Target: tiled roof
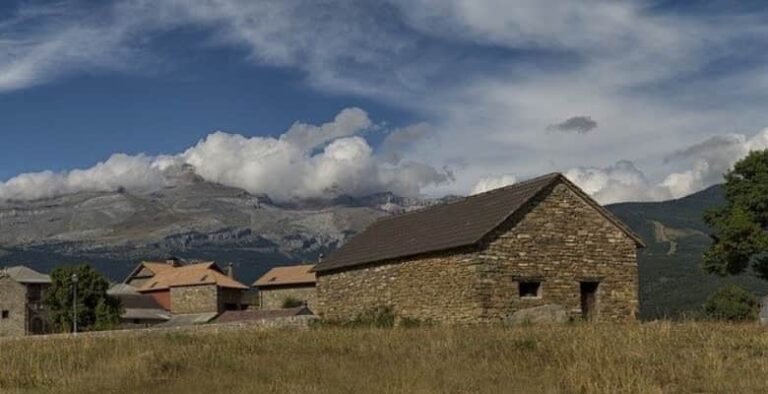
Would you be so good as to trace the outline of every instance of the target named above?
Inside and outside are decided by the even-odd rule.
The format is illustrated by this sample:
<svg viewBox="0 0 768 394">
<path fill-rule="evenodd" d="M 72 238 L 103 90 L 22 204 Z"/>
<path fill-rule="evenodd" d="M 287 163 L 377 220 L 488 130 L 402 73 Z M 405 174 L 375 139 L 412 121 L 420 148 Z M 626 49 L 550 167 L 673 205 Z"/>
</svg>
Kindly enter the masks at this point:
<svg viewBox="0 0 768 394">
<path fill-rule="evenodd" d="M 559 182 L 564 183 L 613 223 L 619 227 L 642 247 L 642 241 L 616 218 L 559 173 L 553 173 L 509 186 L 416 211 L 379 220 L 339 249 L 314 268 L 316 272 L 326 271 L 438 251 L 473 245 L 477 243 L 544 190 L 548 190 Z"/>
<path fill-rule="evenodd" d="M 311 271 L 314 266 L 312 263 L 307 265 L 302 265 L 278 267 L 273 268 L 257 280 L 252 286 L 262 288 L 264 287 L 298 284 L 312 284 L 316 283 L 316 277 L 315 273 Z"/>
<path fill-rule="evenodd" d="M 145 292 L 169 289 L 172 287 L 177 287 L 215 284 L 220 287 L 239 289 L 248 289 L 248 287 L 224 274 L 214 262 L 207 262 L 178 267 L 167 266 L 171 269 L 166 269 L 159 272 L 153 277 L 145 282 L 142 286 L 138 288 L 138 292 Z"/>
<path fill-rule="evenodd" d="M 50 275 L 43 274 L 33 270 L 25 266 L 15 266 L 13 267 L 2 268 L 0 274 L 4 273 L 17 282 L 21 283 L 30 284 L 40 283 L 42 284 L 51 283 Z"/>
</svg>

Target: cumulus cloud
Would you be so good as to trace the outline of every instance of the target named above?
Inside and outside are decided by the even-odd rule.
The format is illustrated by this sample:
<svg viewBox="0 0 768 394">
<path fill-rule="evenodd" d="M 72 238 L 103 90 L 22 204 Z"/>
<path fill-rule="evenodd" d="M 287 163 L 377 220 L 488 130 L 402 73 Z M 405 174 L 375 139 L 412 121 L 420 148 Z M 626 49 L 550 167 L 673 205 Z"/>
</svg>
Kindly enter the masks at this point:
<svg viewBox="0 0 768 394">
<path fill-rule="evenodd" d="M 472 189 L 470 194 L 473 195 L 481 193 L 502 187 L 514 184 L 517 182 L 517 178 L 513 175 L 502 175 L 497 177 L 488 177 L 482 178 L 476 182 Z"/>
<path fill-rule="evenodd" d="M 548 126 L 547 131 L 575 132 L 581 134 L 585 134 L 597 128 L 598 123 L 588 116 L 576 116 L 569 118 L 562 122 Z"/>
<path fill-rule="evenodd" d="M 389 161 L 393 163 L 399 162 L 402 158 L 402 152 L 411 145 L 425 138 L 431 131 L 431 126 L 423 122 L 394 130 L 388 134 L 381 144 L 380 150 L 382 155 Z"/>
<path fill-rule="evenodd" d="M 121 154 L 115 154 L 107 160 L 88 169 L 67 171 L 58 173 L 50 171 L 35 173 L 22 174 L 0 184 L 0 199 L 9 200 L 26 200 L 43 198 L 85 191 L 112 191 L 121 188 L 136 190 L 146 190 L 165 186 L 168 182 L 162 171 L 155 163 L 153 159 L 144 155 L 132 156 Z"/>
<path fill-rule="evenodd" d="M 251 137 L 223 132 L 215 132 L 181 154 L 152 157 L 142 156 L 114 155 L 108 160 L 89 169 L 55 173 L 50 171 L 20 175 L 0 185 L 0 199 L 29 200 L 85 191 L 110 191 L 122 188 L 131 191 L 145 191 L 174 184 L 169 171 L 183 165 L 192 166 L 197 174 L 209 181 L 240 188 L 255 193 L 266 193 L 276 200 L 283 201 L 299 198 L 331 197 L 343 194 L 358 196 L 387 191 L 414 197 L 426 186 L 449 181 L 452 175 L 448 170 L 438 170 L 425 164 L 411 161 L 392 163 L 382 159 L 360 134 L 374 126 L 367 113 L 360 108 L 348 108 L 343 110 L 330 122 L 320 125 L 314 125 L 297 122 L 279 137 Z"/>
<path fill-rule="evenodd" d="M 611 166 L 603 168 L 591 167 L 574 168 L 564 173 L 567 177 L 603 204 L 625 201 L 656 201 L 683 197 L 722 182 L 724 174 L 731 169 L 736 162 L 744 157 L 751 151 L 768 149 L 768 128 L 751 137 L 739 134 L 712 137 L 702 142 L 674 152 L 664 160 L 668 163 L 678 163 L 689 168 L 681 171 L 669 173 L 661 182 L 656 183 L 649 181 L 643 172 L 630 161 L 621 161 Z"/>
<path fill-rule="evenodd" d="M 747 155 L 751 151 L 768 149 L 768 129 L 764 129 L 759 133 L 751 137 L 740 134 L 733 134 L 726 136 L 714 137 L 680 151 L 676 152 L 666 160 L 671 161 L 684 161 L 692 164 L 692 168 L 686 171 L 669 174 L 663 181 L 662 185 L 670 190 L 671 194 L 675 197 L 681 197 L 704 188 L 723 181 L 723 175 L 732 168 L 735 163 Z"/>
<path fill-rule="evenodd" d="M 624 160 L 604 168 L 588 167 L 582 167 L 569 170 L 564 173 L 567 178 L 579 186 L 587 193 L 601 203 L 606 204 L 624 201 L 662 200 L 671 196 L 663 190 L 653 187 L 642 172 L 638 170 L 633 162 Z"/>
</svg>

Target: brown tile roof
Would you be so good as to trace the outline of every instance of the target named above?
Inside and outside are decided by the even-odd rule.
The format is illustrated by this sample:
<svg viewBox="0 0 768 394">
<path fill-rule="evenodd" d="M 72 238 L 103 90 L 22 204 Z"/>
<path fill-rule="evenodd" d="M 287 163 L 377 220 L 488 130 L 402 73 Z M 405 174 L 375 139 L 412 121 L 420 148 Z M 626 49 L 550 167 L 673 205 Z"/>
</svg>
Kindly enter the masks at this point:
<svg viewBox="0 0 768 394">
<path fill-rule="evenodd" d="M 312 284 L 316 283 L 316 274 L 311 270 L 315 267 L 312 263 L 307 265 L 302 265 L 279 267 L 273 268 L 255 282 L 252 286 L 261 288 L 265 287 L 301 284 Z"/>
<path fill-rule="evenodd" d="M 559 173 L 553 173 L 505 187 L 468 197 L 452 202 L 438 205 L 392 217 L 379 220 L 339 249 L 315 267 L 316 273 L 397 258 L 473 245 L 478 242 L 541 192 L 560 182 L 566 184 L 608 219 L 619 227 L 642 247 L 642 241 L 615 217 Z"/>
<path fill-rule="evenodd" d="M 313 315 L 312 311 L 303 306 L 301 307 L 285 309 L 267 310 L 257 310 L 229 311 L 223 312 L 215 321 L 215 323 L 224 323 L 246 321 L 263 320 L 287 317 L 309 315 Z"/>
<path fill-rule="evenodd" d="M 240 289 L 248 289 L 248 287 L 224 274 L 214 262 L 207 262 L 178 267 L 166 266 L 171 269 L 166 269 L 159 272 L 153 277 L 138 288 L 138 292 L 145 292 L 169 289 L 173 287 L 191 286 L 198 285 L 215 284 L 220 287 Z"/>
</svg>

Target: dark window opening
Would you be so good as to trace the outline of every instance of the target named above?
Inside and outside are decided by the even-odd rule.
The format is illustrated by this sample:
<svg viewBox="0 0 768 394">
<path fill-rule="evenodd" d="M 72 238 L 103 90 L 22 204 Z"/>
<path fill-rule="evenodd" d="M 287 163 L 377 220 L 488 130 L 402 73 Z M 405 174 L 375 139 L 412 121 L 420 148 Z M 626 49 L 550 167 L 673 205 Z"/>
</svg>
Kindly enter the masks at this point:
<svg viewBox="0 0 768 394">
<path fill-rule="evenodd" d="M 240 308 L 239 304 L 229 303 L 225 303 L 224 308 L 226 310 L 231 311 L 240 310 Z"/>
<path fill-rule="evenodd" d="M 527 281 L 525 282 L 519 282 L 519 296 L 522 298 L 536 298 L 540 297 L 541 282 Z"/>
<path fill-rule="evenodd" d="M 41 300 L 42 296 L 42 289 L 41 285 L 33 284 L 28 286 L 28 298 L 29 302 L 34 303 L 38 302 Z"/>
<path fill-rule="evenodd" d="M 9 317 L 9 311 L 7 310 L 3 310 L 2 313 L 2 319 L 8 319 Z"/>
</svg>

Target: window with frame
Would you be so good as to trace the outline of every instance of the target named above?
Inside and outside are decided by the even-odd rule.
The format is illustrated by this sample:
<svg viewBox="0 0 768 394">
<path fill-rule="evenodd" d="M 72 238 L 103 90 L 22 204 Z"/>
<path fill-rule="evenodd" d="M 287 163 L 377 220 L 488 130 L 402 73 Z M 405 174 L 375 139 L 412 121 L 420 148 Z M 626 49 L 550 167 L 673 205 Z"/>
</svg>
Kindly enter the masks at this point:
<svg viewBox="0 0 768 394">
<path fill-rule="evenodd" d="M 519 297 L 522 298 L 540 298 L 541 294 L 541 281 L 518 281 Z"/>
</svg>

